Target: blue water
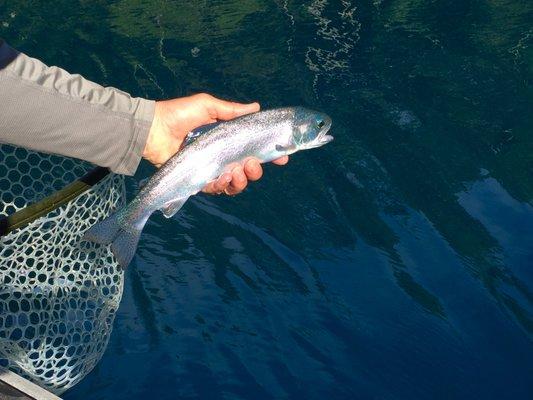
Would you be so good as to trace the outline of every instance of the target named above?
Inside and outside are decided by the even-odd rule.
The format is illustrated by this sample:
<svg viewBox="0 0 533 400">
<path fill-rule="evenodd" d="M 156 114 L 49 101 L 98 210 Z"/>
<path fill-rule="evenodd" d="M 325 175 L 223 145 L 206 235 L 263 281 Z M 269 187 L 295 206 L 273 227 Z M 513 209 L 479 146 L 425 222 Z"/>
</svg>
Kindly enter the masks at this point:
<svg viewBox="0 0 533 400">
<path fill-rule="evenodd" d="M 145 231 L 137 256 L 126 274 L 125 291 L 107 351 L 93 372 L 63 397 L 67 399 L 524 399 L 533 398 L 533 94 L 531 84 L 533 69 L 533 2 L 526 0 L 459 1 L 383 0 L 348 0 L 84 1 L 0 0 L 0 35 L 19 49 L 96 81 L 151 98 L 169 98 L 202 91 L 241 101 L 259 100 L 265 108 L 297 104 L 324 111 L 333 116 L 335 141 L 326 147 L 294 156 L 287 167 L 267 166 L 264 178 L 236 198 L 198 196 L 170 221 L 154 215 Z M 138 180 L 154 171 L 144 163 L 135 179 L 129 180 L 129 194 L 134 195 Z"/>
</svg>

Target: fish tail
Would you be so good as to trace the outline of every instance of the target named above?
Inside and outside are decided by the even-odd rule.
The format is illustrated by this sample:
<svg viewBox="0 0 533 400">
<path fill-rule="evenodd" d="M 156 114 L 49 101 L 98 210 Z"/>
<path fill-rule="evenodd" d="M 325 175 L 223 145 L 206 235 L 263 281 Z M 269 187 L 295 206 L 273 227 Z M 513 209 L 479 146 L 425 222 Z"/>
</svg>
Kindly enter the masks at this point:
<svg viewBox="0 0 533 400">
<path fill-rule="evenodd" d="M 111 244 L 111 250 L 121 267 L 126 268 L 134 257 L 138 244 L 142 230 L 149 216 L 144 216 L 130 224 L 125 224 L 122 217 L 123 211 L 118 211 L 107 218 L 91 227 L 84 235 L 83 239 L 89 241 L 105 245 Z"/>
<path fill-rule="evenodd" d="M 117 235 L 121 227 L 118 221 L 118 212 L 112 214 L 108 217 L 100 222 L 97 223 L 87 230 L 83 236 L 83 240 L 89 241 L 104 245 L 112 243 L 114 239 Z"/>
<path fill-rule="evenodd" d="M 119 264 L 122 268 L 126 268 L 130 263 L 134 256 L 137 248 L 141 233 L 141 230 L 132 229 L 132 231 L 120 229 L 111 246 L 111 251 L 115 256 Z"/>
</svg>

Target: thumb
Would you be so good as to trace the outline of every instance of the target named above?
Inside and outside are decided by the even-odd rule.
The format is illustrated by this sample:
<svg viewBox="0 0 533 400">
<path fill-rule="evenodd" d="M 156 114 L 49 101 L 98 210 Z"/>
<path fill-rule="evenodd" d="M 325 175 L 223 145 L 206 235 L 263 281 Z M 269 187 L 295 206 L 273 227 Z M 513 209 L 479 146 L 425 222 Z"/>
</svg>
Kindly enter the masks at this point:
<svg viewBox="0 0 533 400">
<path fill-rule="evenodd" d="M 220 120 L 229 120 L 237 117 L 256 112 L 260 111 L 260 106 L 257 102 L 246 104 L 239 103 L 227 101 L 212 97 L 208 105 L 209 110 L 211 117 Z"/>
</svg>

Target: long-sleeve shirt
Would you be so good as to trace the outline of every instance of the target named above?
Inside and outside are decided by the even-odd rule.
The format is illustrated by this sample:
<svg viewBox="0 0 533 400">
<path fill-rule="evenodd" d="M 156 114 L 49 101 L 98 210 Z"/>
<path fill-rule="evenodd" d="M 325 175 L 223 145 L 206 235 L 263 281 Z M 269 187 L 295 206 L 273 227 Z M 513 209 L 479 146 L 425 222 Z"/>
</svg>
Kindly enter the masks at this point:
<svg viewBox="0 0 533 400">
<path fill-rule="evenodd" d="M 85 160 L 109 168 L 116 173 L 130 175 L 134 174 L 140 162 L 154 115 L 155 103 L 149 100 L 132 97 L 128 94 L 115 88 L 101 86 L 57 67 L 50 67 L 13 49 L 0 38 L 0 143 L 6 143 L 47 153 L 58 154 Z"/>
</svg>

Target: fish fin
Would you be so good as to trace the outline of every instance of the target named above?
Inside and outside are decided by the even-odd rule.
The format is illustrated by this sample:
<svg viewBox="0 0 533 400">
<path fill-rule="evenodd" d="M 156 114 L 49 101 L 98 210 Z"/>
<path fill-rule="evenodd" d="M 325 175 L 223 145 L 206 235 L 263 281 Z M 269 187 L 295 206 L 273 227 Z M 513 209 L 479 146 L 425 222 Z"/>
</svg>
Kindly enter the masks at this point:
<svg viewBox="0 0 533 400">
<path fill-rule="evenodd" d="M 286 146 L 280 145 L 279 144 L 275 146 L 275 149 L 280 152 L 288 152 L 292 151 L 296 149 L 296 146 L 294 145 L 288 145 Z"/>
<path fill-rule="evenodd" d="M 145 179 L 141 179 L 138 184 L 138 189 L 140 190 L 144 188 L 150 179 L 151 178 L 143 178 Z"/>
<path fill-rule="evenodd" d="M 111 244 L 121 228 L 118 222 L 118 216 L 116 212 L 102 221 L 97 223 L 87 230 L 83 236 L 83 240 L 88 241 L 94 242 L 100 244 Z"/>
<path fill-rule="evenodd" d="M 121 267 L 125 269 L 134 257 L 144 223 L 140 224 L 135 224 L 127 228 L 120 224 L 118 218 L 118 213 L 114 213 L 107 218 L 91 227 L 84 235 L 82 239 L 105 245 L 111 243 L 111 249 Z"/>
<path fill-rule="evenodd" d="M 117 260 L 117 261 L 122 268 L 126 268 L 130 263 L 135 255 L 139 240 L 140 239 L 141 231 L 136 229 L 128 230 L 121 229 L 111 245 L 111 250 Z"/>
<path fill-rule="evenodd" d="M 188 145 L 193 142 L 199 137 L 205 134 L 217 126 L 220 125 L 220 122 L 216 122 L 210 124 L 204 125 L 194 130 L 189 132 L 185 139 L 185 144 Z"/>
<path fill-rule="evenodd" d="M 166 205 L 161 208 L 161 210 L 163 214 L 166 218 L 170 218 L 176 214 L 178 212 L 188 199 L 188 197 L 184 197 L 186 198 L 182 198 L 174 200 L 165 204 Z"/>
</svg>

